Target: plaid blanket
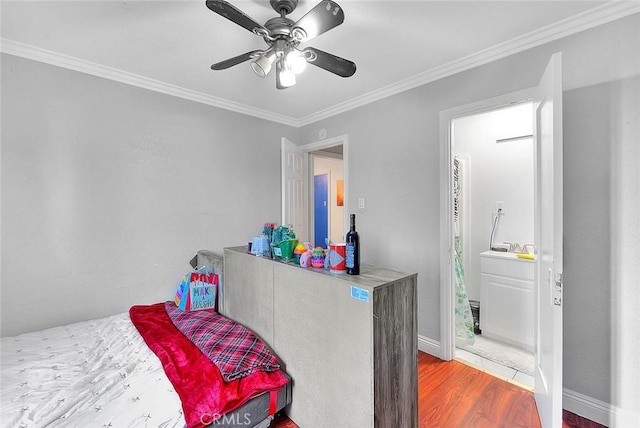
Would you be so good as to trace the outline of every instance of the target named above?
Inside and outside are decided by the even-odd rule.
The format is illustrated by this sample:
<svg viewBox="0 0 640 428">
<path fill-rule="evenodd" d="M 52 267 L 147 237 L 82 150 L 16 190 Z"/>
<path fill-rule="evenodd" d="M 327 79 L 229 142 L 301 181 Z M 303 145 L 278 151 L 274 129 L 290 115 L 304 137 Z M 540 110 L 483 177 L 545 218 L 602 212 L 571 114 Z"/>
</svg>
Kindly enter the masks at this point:
<svg viewBox="0 0 640 428">
<path fill-rule="evenodd" d="M 180 310 L 173 301 L 166 301 L 165 306 L 166 312 L 176 328 L 192 342 L 220 371 L 225 382 L 229 382 L 249 375 L 258 371 L 270 372 L 280 369 L 277 359 L 260 339 L 250 330 L 232 320 L 218 314 L 211 310 L 206 310 L 187 312 Z"/>
</svg>

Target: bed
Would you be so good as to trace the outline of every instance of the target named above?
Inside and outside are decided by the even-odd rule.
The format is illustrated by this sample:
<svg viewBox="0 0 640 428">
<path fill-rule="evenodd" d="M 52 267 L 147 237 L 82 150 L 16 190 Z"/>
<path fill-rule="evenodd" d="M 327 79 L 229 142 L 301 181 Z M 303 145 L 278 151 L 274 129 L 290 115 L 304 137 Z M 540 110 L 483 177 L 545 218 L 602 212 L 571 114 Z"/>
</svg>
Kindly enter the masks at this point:
<svg viewBox="0 0 640 428">
<path fill-rule="evenodd" d="M 243 327 L 211 310 L 182 313 L 172 301 L 150 305 L 134 306 L 126 313 L 1 339 L 1 390 L 0 425 L 15 427 L 73 426 L 82 427 L 267 427 L 274 415 L 291 402 L 291 380 L 279 366 L 268 348 L 260 349 L 260 360 L 247 358 L 256 348 L 234 348 L 229 355 L 217 352 L 228 343 L 218 340 L 216 347 L 204 348 L 182 331 L 176 317 L 182 317 L 193 326 L 192 314 L 208 322 L 245 333 Z M 202 329 L 208 339 L 211 324 L 206 324 Z M 222 334 L 229 336 L 229 329 Z"/>
</svg>

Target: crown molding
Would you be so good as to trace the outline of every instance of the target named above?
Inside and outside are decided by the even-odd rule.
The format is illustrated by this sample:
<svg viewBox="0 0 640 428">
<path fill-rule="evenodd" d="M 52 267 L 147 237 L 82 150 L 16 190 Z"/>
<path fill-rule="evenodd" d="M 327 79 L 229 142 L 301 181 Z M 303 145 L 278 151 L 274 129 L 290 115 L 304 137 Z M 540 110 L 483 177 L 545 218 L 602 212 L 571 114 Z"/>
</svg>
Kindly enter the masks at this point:
<svg viewBox="0 0 640 428">
<path fill-rule="evenodd" d="M 488 63 L 564 37 L 640 12 L 640 1 L 612 1 L 510 40 L 499 44 L 400 81 L 304 117 L 299 120 L 299 126 L 304 126 L 406 91 L 435 81 Z"/>
<path fill-rule="evenodd" d="M 48 64 L 107 79 L 204 104 L 278 123 L 295 127 L 299 126 L 299 121 L 291 117 L 256 108 L 221 98 L 216 97 L 168 83 L 100 64 L 8 39 L 0 38 L 0 51 L 4 53 Z"/>
<path fill-rule="evenodd" d="M 213 96 L 111 67 L 4 38 L 0 38 L 0 52 L 112 80 L 231 111 L 298 128 L 365 105 L 414 88 L 558 39 L 640 12 L 640 1 L 612 1 L 602 5 L 478 52 L 378 89 L 371 92 L 298 119 Z"/>
</svg>

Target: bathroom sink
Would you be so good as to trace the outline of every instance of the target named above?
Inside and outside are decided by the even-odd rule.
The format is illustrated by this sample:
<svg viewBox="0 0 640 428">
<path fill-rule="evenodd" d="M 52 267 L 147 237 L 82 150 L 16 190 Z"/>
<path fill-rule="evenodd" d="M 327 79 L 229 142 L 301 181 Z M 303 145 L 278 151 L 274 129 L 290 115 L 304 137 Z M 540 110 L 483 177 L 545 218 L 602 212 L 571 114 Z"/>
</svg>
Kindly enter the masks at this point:
<svg viewBox="0 0 640 428">
<path fill-rule="evenodd" d="M 484 252 L 479 255 L 501 259 L 508 259 L 528 261 L 534 261 L 528 258 L 523 258 L 522 255 L 529 255 L 529 253 L 523 253 L 509 252 L 489 250 Z M 521 256 L 519 257 L 519 253 Z M 533 254 L 530 255 L 533 256 Z"/>
</svg>

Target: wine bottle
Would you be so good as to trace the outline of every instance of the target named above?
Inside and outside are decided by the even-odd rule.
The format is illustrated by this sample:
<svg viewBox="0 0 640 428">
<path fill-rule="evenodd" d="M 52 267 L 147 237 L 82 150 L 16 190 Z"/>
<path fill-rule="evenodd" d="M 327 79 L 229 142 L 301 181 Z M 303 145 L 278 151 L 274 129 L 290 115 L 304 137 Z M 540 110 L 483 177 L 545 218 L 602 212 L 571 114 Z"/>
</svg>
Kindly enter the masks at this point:
<svg viewBox="0 0 640 428">
<path fill-rule="evenodd" d="M 350 229 L 345 238 L 346 244 L 346 273 L 352 275 L 358 275 L 360 271 L 359 236 L 356 230 L 355 221 L 355 214 L 350 214 Z"/>
</svg>

